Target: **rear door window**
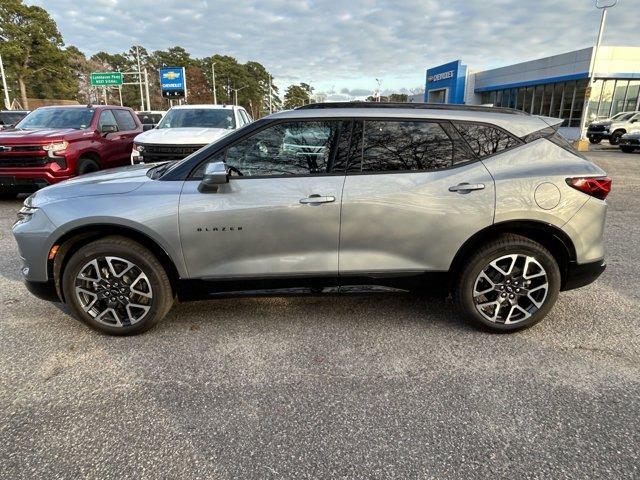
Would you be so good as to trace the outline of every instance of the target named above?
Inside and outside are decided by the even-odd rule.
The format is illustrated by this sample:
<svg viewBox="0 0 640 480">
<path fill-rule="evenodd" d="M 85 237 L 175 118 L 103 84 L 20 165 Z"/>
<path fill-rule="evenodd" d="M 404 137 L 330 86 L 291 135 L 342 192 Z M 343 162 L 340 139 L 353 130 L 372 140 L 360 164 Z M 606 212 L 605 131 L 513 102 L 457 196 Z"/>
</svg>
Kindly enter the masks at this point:
<svg viewBox="0 0 640 480">
<path fill-rule="evenodd" d="M 119 130 L 122 131 L 129 131 L 134 130 L 138 127 L 130 112 L 126 110 L 115 110 L 113 111 Z"/>
<path fill-rule="evenodd" d="M 479 157 L 485 157 L 522 144 L 521 140 L 501 129 L 497 127 L 483 124 L 479 124 L 467 122 L 453 122 L 457 130 L 466 141 L 474 153 Z"/>
<path fill-rule="evenodd" d="M 362 140 L 362 155 L 361 172 L 398 172 L 432 170 L 447 168 L 453 165 L 454 152 L 453 143 L 441 125 L 437 122 L 404 120 L 390 121 L 366 120 L 364 124 L 364 130 Z"/>
</svg>

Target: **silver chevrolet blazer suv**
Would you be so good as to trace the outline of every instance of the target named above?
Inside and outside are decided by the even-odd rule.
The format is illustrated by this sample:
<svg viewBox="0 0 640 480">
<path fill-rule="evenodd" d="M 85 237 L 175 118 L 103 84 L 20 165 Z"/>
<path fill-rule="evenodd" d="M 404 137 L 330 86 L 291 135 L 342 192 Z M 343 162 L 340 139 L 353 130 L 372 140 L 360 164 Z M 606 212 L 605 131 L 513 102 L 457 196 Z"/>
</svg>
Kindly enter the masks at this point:
<svg viewBox="0 0 640 480">
<path fill-rule="evenodd" d="M 315 104 L 271 115 L 230 133 L 178 162 L 138 165 L 93 173 L 42 189 L 26 199 L 13 228 L 23 262 L 22 274 L 30 291 L 38 297 L 67 304 L 73 315 L 95 329 L 118 336 L 146 331 L 165 316 L 174 302 L 237 295 L 343 294 L 357 292 L 405 292 L 451 295 L 461 317 L 487 330 L 510 332 L 531 326 L 547 315 L 561 292 L 591 283 L 604 271 L 603 232 L 611 181 L 603 170 L 577 152 L 556 132 L 559 120 L 502 108 L 420 104 L 339 103 Z"/>
</svg>

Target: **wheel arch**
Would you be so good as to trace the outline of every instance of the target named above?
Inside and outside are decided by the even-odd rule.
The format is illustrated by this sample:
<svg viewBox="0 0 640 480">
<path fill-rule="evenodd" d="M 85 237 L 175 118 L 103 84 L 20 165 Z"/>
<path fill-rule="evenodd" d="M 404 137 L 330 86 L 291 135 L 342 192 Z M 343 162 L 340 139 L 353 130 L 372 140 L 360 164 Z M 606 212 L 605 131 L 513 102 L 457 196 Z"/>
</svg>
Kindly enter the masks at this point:
<svg viewBox="0 0 640 480">
<path fill-rule="evenodd" d="M 95 240 L 109 236 L 119 236 L 127 238 L 136 242 L 148 249 L 159 261 L 168 275 L 173 291 L 176 292 L 180 275 L 174 261 L 164 248 L 156 241 L 146 234 L 129 226 L 110 224 L 91 224 L 77 227 L 65 233 L 52 244 L 59 247 L 53 260 L 48 260 L 47 270 L 49 278 L 53 278 L 58 296 L 64 302 L 64 295 L 62 289 L 62 276 L 72 254 L 85 245 Z"/>
<path fill-rule="evenodd" d="M 559 228 L 547 223 L 533 220 L 518 220 L 516 221 L 507 221 L 494 224 L 483 229 L 476 233 L 463 244 L 455 255 L 450 267 L 451 279 L 455 278 L 463 266 L 466 258 L 479 247 L 500 235 L 508 233 L 521 235 L 539 243 L 549 250 L 558 264 L 560 270 L 563 286 L 570 263 L 577 261 L 575 247 L 568 235 Z"/>
</svg>

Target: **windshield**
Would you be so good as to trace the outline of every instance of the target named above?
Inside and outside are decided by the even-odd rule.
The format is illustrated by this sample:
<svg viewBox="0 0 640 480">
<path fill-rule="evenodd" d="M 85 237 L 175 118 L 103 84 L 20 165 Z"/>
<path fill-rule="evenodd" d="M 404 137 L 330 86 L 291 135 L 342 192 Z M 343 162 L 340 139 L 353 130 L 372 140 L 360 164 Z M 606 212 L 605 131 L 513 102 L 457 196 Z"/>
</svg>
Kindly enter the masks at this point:
<svg viewBox="0 0 640 480">
<path fill-rule="evenodd" d="M 235 129 L 235 122 L 232 109 L 172 109 L 167 113 L 159 124 L 157 128 L 180 128 L 191 127 L 212 128 Z"/>
<path fill-rule="evenodd" d="M 627 120 L 631 118 L 634 114 L 633 112 L 631 113 L 626 113 L 622 112 L 615 115 L 611 118 L 612 120 L 621 121 Z"/>
<path fill-rule="evenodd" d="M 89 127 L 95 110 L 88 108 L 42 108 L 34 111 L 29 114 L 15 126 L 19 129 L 36 129 L 45 128 L 62 129 L 66 128 L 77 129 L 84 129 Z"/>
</svg>

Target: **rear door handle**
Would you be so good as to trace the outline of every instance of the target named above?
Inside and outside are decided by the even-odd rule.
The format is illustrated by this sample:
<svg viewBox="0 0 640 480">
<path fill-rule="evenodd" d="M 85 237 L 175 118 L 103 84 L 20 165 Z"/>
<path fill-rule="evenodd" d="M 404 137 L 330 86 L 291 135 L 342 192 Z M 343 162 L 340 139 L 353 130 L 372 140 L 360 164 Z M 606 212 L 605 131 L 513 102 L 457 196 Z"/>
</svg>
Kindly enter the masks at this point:
<svg viewBox="0 0 640 480">
<path fill-rule="evenodd" d="M 313 194 L 305 198 L 299 200 L 299 203 L 304 204 L 318 204 L 335 202 L 335 196 L 322 196 L 318 194 Z"/>
<path fill-rule="evenodd" d="M 480 183 L 475 184 L 471 184 L 466 182 L 464 182 L 457 185 L 449 187 L 448 191 L 453 192 L 464 193 L 468 193 L 475 190 L 481 190 L 485 188 L 485 185 Z"/>
</svg>

